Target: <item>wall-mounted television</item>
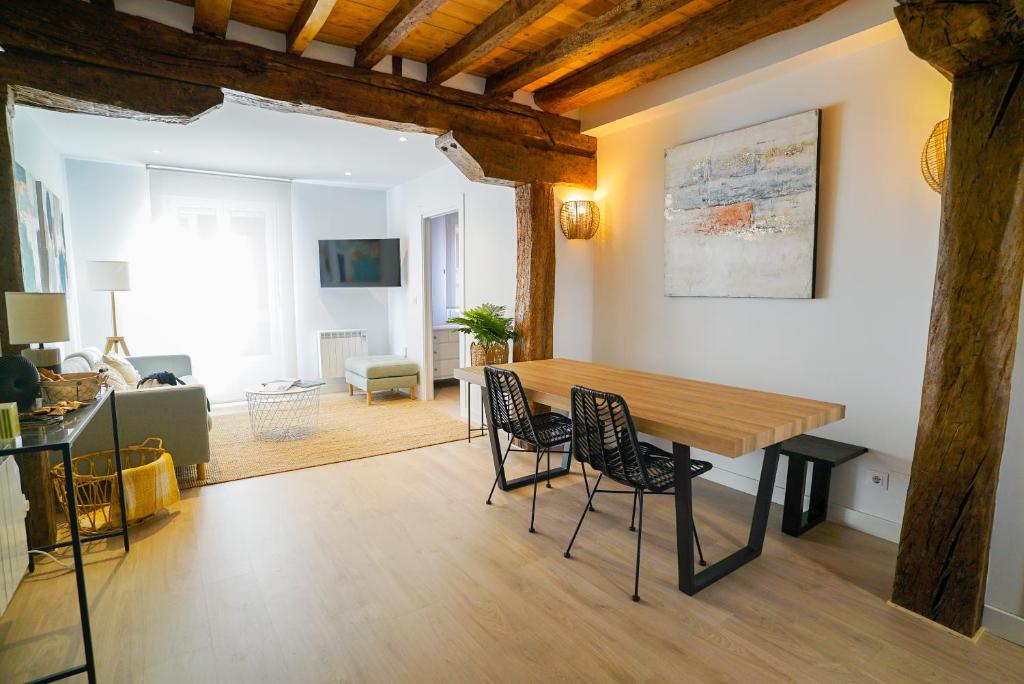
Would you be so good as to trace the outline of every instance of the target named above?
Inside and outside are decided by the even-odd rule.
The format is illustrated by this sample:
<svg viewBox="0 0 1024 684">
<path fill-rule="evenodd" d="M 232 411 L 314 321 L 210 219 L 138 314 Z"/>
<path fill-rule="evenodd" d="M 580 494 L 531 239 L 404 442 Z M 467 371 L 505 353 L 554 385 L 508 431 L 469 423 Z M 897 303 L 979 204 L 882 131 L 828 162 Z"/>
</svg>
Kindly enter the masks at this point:
<svg viewBox="0 0 1024 684">
<path fill-rule="evenodd" d="M 342 240 L 319 240 L 320 283 L 322 288 L 345 287 L 396 287 L 401 285 L 399 239 L 346 239 Z"/>
</svg>

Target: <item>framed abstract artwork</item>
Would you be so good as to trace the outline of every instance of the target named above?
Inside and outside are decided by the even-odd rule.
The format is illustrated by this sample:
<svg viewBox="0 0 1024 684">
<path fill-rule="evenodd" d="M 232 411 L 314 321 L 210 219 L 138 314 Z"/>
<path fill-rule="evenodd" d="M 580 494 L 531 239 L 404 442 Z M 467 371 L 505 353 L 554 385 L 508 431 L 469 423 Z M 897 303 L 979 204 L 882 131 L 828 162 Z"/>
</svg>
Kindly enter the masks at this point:
<svg viewBox="0 0 1024 684">
<path fill-rule="evenodd" d="M 665 257 L 664 283 L 666 296 L 709 297 L 814 298 L 819 152 L 820 113 L 819 109 L 672 147 L 665 152 L 666 176 L 664 249 Z"/>
<path fill-rule="evenodd" d="M 67 255 L 61 201 L 41 182 L 36 180 L 19 164 L 15 164 L 15 187 L 24 288 L 26 292 L 67 292 Z"/>
</svg>

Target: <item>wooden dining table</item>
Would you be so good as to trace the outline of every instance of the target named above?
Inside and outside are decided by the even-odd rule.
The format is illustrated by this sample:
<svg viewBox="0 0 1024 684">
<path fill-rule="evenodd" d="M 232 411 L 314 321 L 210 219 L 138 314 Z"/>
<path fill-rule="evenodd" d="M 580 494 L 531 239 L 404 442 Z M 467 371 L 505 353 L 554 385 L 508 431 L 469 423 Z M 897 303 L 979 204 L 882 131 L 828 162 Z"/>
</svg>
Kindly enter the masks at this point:
<svg viewBox="0 0 1024 684">
<path fill-rule="evenodd" d="M 557 358 L 499 365 L 516 372 L 530 401 L 568 412 L 571 388 L 576 385 L 621 395 L 628 405 L 638 432 L 672 441 L 675 466 L 675 508 L 679 589 L 691 596 L 759 556 L 762 552 L 782 441 L 845 418 L 845 405 L 573 360 Z M 693 447 L 733 459 L 763 449 L 762 465 L 747 545 L 700 571 L 695 573 L 693 539 L 693 494 L 689 468 Z M 493 460 L 500 487 L 505 490 L 533 483 L 534 475 L 508 481 L 503 472 L 498 431 L 492 428 L 489 432 Z M 456 369 L 455 378 L 480 386 L 485 384 L 483 365 Z M 560 466 L 538 476 L 544 478 L 568 474 L 572 455 L 566 451 Z"/>
</svg>

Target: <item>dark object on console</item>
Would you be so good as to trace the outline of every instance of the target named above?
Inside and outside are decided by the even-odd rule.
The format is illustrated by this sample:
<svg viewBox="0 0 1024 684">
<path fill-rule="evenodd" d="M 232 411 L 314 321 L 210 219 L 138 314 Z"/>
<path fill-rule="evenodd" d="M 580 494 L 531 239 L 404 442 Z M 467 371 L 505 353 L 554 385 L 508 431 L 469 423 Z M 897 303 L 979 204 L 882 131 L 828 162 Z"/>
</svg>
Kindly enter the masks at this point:
<svg viewBox="0 0 1024 684">
<path fill-rule="evenodd" d="M 805 434 L 782 442 L 779 452 L 789 458 L 782 528 L 783 533 L 793 536 L 798 536 L 826 519 L 832 468 L 867 452 L 867 448 Z M 805 512 L 802 507 L 808 461 L 813 464 L 810 494 L 810 508 Z"/>
<path fill-rule="evenodd" d="M 564 558 L 571 558 L 571 550 L 596 493 L 634 494 L 633 520 L 629 529 L 634 531 L 638 502 L 639 510 L 633 601 L 640 601 L 638 592 L 645 492 L 652 494 L 669 494 L 674 487 L 676 470 L 674 456 L 650 443 L 639 441 L 634 423 L 625 400 L 619 395 L 577 386 L 571 387 L 572 441 L 574 454 L 577 459 L 597 470 L 600 474 L 564 554 Z M 711 470 L 712 466 L 709 462 L 690 459 L 689 479 L 695 478 Z M 601 489 L 600 484 L 605 476 L 628 489 Z M 693 533 L 701 565 L 706 566 L 695 525 Z"/>
<path fill-rule="evenodd" d="M 161 385 L 175 386 L 180 385 L 184 386 L 186 383 L 180 379 L 173 373 L 169 371 L 161 371 L 149 375 L 141 379 L 137 384 L 137 388 L 142 388 L 144 384 L 150 381 L 154 381 Z"/>
<path fill-rule="evenodd" d="M 0 357 L 0 402 L 16 402 L 20 411 L 25 411 L 31 408 L 39 395 L 40 379 L 37 369 L 28 359 L 22 356 Z"/>
</svg>

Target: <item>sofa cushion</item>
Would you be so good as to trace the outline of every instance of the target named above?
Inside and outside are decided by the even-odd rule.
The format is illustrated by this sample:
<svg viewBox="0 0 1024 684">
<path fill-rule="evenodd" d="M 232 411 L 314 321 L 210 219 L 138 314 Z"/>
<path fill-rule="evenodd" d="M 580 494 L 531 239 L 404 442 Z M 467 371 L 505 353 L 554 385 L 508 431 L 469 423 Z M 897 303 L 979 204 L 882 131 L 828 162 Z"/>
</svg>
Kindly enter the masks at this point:
<svg viewBox="0 0 1024 684">
<path fill-rule="evenodd" d="M 347 358 L 345 364 L 346 370 L 366 378 L 385 378 L 417 375 L 419 371 L 419 364 L 407 358 L 390 355 L 378 355 L 374 356 L 360 356 Z"/>
<path fill-rule="evenodd" d="M 135 368 L 124 356 L 114 353 L 107 353 L 102 358 L 102 362 L 118 372 L 122 377 L 128 386 L 133 389 L 137 387 L 138 383 L 141 381 L 141 377 Z"/>
</svg>

